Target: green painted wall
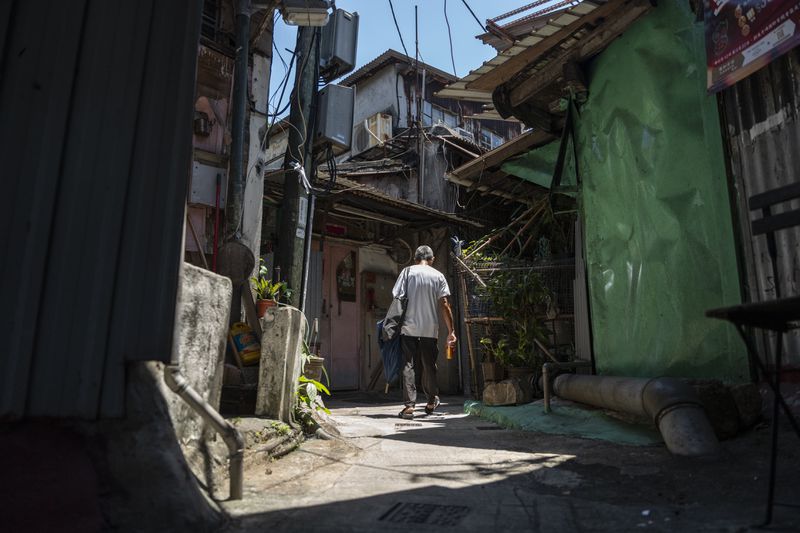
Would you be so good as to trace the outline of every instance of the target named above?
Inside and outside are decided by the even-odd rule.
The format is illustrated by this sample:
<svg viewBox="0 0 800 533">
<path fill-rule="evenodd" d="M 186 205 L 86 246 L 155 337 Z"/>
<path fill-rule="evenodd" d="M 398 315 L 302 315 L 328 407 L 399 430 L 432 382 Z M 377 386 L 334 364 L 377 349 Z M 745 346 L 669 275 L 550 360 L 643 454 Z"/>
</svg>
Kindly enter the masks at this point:
<svg viewBox="0 0 800 533">
<path fill-rule="evenodd" d="M 686 0 L 662 0 L 657 8 L 635 24 L 594 60 L 589 70 L 590 94 L 577 119 L 580 173 L 583 181 L 581 203 L 584 219 L 594 346 L 598 373 L 611 375 L 713 377 L 729 380 L 746 380 L 748 375 L 745 351 L 732 325 L 704 317 L 704 310 L 741 302 L 716 98 L 706 95 L 702 23 L 696 23 Z"/>
</svg>

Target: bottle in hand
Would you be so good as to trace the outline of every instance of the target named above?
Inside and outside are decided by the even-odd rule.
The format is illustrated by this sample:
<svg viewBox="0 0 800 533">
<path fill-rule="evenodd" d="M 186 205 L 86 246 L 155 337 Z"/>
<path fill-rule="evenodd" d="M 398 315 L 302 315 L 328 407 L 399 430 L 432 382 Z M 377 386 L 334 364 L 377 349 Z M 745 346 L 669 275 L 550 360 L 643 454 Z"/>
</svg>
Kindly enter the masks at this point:
<svg viewBox="0 0 800 533">
<path fill-rule="evenodd" d="M 450 344 L 447 344 L 446 351 L 446 358 L 451 361 L 454 357 L 454 345 Z"/>
</svg>

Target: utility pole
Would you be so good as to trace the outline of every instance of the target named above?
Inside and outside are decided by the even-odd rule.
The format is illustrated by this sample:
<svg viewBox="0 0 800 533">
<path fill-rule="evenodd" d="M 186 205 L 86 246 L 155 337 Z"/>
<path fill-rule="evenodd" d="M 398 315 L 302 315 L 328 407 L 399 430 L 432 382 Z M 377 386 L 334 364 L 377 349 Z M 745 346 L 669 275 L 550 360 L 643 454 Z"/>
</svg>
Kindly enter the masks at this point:
<svg viewBox="0 0 800 533">
<path fill-rule="evenodd" d="M 225 241 L 238 240 L 243 207 L 244 186 L 246 179 L 244 168 L 244 139 L 247 107 L 248 77 L 248 65 L 251 9 L 250 0 L 238 0 L 236 4 L 235 30 L 236 34 L 236 53 L 233 84 L 232 104 L 231 149 L 230 169 L 227 200 L 225 212 L 226 224 Z"/>
<path fill-rule="evenodd" d="M 283 199 L 279 228 L 279 239 L 275 262 L 276 267 L 280 267 L 283 279 L 294 291 L 292 305 L 298 305 L 302 283 L 303 264 L 305 252 L 306 226 L 308 222 L 309 196 L 301 180 L 300 174 L 295 168 L 294 163 L 301 164 L 310 182 L 312 178 L 313 162 L 311 147 L 314 134 L 313 103 L 317 80 L 316 74 L 319 61 L 318 48 L 315 37 L 318 28 L 302 26 L 298 28 L 298 36 L 295 51 L 298 68 L 296 74 L 289 119 L 290 125 L 287 149 L 284 164 L 284 176 Z"/>
<path fill-rule="evenodd" d="M 231 151 L 229 167 L 228 192 L 225 210 L 225 222 L 224 243 L 220 250 L 220 266 L 219 273 L 230 277 L 233 283 L 231 306 L 229 318 L 231 324 L 240 320 L 241 314 L 242 291 L 247 290 L 247 275 L 241 276 L 244 269 L 252 270 L 254 262 L 253 254 L 241 241 L 241 227 L 244 202 L 244 191 L 246 179 L 244 164 L 244 145 L 248 96 L 248 70 L 251 4 L 251 0 L 236 0 L 235 32 L 236 42 L 236 50 L 231 107 L 232 122 L 231 129 Z"/>
</svg>

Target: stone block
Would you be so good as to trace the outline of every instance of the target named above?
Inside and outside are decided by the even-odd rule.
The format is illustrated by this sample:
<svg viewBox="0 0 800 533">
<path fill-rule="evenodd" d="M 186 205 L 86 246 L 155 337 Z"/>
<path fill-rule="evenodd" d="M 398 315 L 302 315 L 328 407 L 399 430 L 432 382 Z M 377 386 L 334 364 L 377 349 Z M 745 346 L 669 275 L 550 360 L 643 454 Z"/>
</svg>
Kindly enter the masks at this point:
<svg viewBox="0 0 800 533">
<path fill-rule="evenodd" d="M 742 430 L 753 426 L 760 418 L 762 407 L 762 398 L 757 385 L 752 383 L 735 384 L 729 388 L 738 412 L 740 426 Z"/>
<path fill-rule="evenodd" d="M 267 317 L 261 319 L 262 332 L 261 355 L 259 366 L 259 375 L 255 414 L 282 421 L 288 423 L 292 421 L 292 415 L 296 400 L 296 391 L 301 370 L 301 357 L 302 341 L 306 333 L 306 322 L 298 309 L 287 307 L 271 308 Z"/>
<path fill-rule="evenodd" d="M 522 386 L 518 379 L 514 378 L 487 384 L 483 393 L 483 401 L 484 405 L 491 406 L 514 405 L 526 403 L 532 401 L 532 396 L 531 391 L 527 391 Z"/>
<path fill-rule="evenodd" d="M 704 407 L 707 415 L 716 435 L 720 440 L 735 437 L 739 430 L 739 415 L 736 404 L 729 388 L 720 381 L 716 380 L 695 380 L 690 382 Z"/>
</svg>

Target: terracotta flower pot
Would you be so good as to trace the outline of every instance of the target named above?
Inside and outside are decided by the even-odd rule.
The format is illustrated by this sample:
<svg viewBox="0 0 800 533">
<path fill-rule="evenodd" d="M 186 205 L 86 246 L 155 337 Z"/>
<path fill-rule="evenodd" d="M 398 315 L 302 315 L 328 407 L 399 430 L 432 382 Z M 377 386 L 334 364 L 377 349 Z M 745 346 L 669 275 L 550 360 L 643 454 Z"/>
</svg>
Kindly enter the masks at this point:
<svg viewBox="0 0 800 533">
<path fill-rule="evenodd" d="M 303 373 L 305 377 L 321 382 L 323 374 L 324 358 L 312 355 L 306 363 L 303 370 Z"/>
<path fill-rule="evenodd" d="M 260 318 L 264 316 L 268 308 L 276 306 L 278 304 L 273 300 L 263 299 L 261 300 L 257 300 L 256 304 L 257 308 L 257 317 Z"/>
</svg>

